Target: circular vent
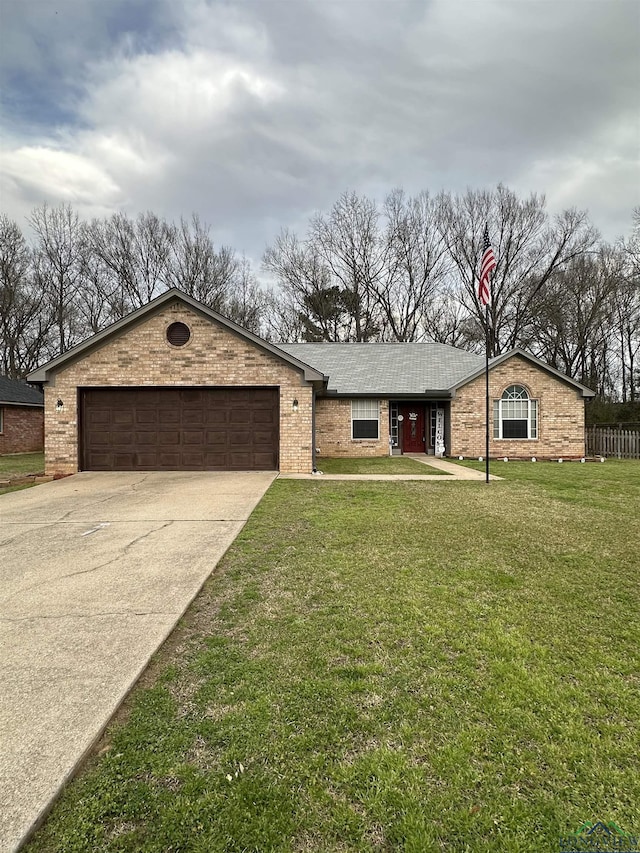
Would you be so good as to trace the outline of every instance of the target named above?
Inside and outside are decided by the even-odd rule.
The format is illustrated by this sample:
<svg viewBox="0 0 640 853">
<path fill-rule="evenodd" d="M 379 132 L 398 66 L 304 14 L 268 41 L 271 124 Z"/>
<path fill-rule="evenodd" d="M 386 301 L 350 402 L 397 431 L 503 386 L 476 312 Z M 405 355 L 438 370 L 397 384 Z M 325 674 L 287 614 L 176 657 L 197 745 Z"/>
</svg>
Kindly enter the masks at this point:
<svg viewBox="0 0 640 853">
<path fill-rule="evenodd" d="M 188 326 L 181 322 L 174 322 L 167 327 L 166 335 L 167 341 L 172 345 L 178 347 L 183 346 L 190 340 L 190 330 Z"/>
</svg>

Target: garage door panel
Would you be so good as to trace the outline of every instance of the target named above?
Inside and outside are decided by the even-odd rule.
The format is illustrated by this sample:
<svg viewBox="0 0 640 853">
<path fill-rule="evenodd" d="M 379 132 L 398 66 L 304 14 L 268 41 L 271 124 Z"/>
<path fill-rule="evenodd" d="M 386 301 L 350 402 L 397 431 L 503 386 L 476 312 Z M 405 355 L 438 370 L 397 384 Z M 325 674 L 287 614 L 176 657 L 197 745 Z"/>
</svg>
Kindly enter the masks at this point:
<svg viewBox="0 0 640 853">
<path fill-rule="evenodd" d="M 228 441 L 228 433 L 224 430 L 214 430 L 208 429 L 205 433 L 205 442 L 207 446 L 217 448 L 226 446 Z"/>
<path fill-rule="evenodd" d="M 274 435 L 272 430 L 267 431 L 263 429 L 256 429 L 253 433 L 253 440 L 254 446 L 269 446 L 273 444 Z"/>
<path fill-rule="evenodd" d="M 158 443 L 158 433 L 154 430 L 147 431 L 135 431 L 134 442 L 137 447 L 149 447 L 147 446 L 157 447 Z"/>
<path fill-rule="evenodd" d="M 209 450 L 204 455 L 204 466 L 206 470 L 229 470 L 228 465 L 227 453 L 226 450 L 222 452 L 213 452 Z"/>
<path fill-rule="evenodd" d="M 185 409 L 183 413 L 182 423 L 185 425 L 203 425 L 205 422 L 205 412 L 201 409 L 191 410 Z"/>
<path fill-rule="evenodd" d="M 253 457 L 253 465 L 255 469 L 260 470 L 267 470 L 270 463 L 271 457 L 271 453 L 269 452 L 259 453 L 261 452 L 254 452 Z"/>
<path fill-rule="evenodd" d="M 133 470 L 135 465 L 135 455 L 131 452 L 116 452 L 113 453 L 113 468 L 116 470 Z"/>
<path fill-rule="evenodd" d="M 263 409 L 259 409 L 253 412 L 253 424 L 275 424 L 275 413 L 272 411 Z"/>
<path fill-rule="evenodd" d="M 229 468 L 237 470 L 248 470 L 252 468 L 253 462 L 252 454 L 245 452 L 230 452 L 228 455 L 230 462 Z"/>
<path fill-rule="evenodd" d="M 204 442 L 204 430 L 194 430 L 184 429 L 182 435 L 184 445 L 193 445 L 202 446 Z"/>
<path fill-rule="evenodd" d="M 191 452 L 183 451 L 181 455 L 181 468 L 194 470 L 200 470 L 204 468 L 204 452 Z"/>
<path fill-rule="evenodd" d="M 163 448 L 170 447 L 176 447 L 180 441 L 180 430 L 174 430 L 168 431 L 166 430 L 158 430 L 158 445 Z"/>
<path fill-rule="evenodd" d="M 179 452 L 168 452 L 163 450 L 158 452 L 156 461 L 153 466 L 154 469 L 159 470 L 181 470 L 181 461 Z"/>
<path fill-rule="evenodd" d="M 157 467 L 158 461 L 158 454 L 156 450 L 148 451 L 142 450 L 138 450 L 136 454 L 136 464 L 139 469 L 148 469 L 153 470 Z"/>
<path fill-rule="evenodd" d="M 89 470 L 272 470 L 277 469 L 279 435 L 278 390 L 274 388 L 141 388 L 119 389 L 83 389 L 82 394 L 82 469 Z"/>
</svg>

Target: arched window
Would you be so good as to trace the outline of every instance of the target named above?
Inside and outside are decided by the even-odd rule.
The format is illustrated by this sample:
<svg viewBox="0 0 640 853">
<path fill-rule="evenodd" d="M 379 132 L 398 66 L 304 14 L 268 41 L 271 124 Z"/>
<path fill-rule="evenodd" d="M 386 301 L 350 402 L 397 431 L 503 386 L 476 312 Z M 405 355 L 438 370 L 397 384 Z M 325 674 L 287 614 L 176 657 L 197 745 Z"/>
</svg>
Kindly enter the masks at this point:
<svg viewBox="0 0 640 853">
<path fill-rule="evenodd" d="M 494 400 L 493 409 L 493 439 L 537 439 L 538 423 L 537 401 L 530 398 L 526 389 L 520 385 L 512 385 L 506 388 L 499 400 Z"/>
</svg>

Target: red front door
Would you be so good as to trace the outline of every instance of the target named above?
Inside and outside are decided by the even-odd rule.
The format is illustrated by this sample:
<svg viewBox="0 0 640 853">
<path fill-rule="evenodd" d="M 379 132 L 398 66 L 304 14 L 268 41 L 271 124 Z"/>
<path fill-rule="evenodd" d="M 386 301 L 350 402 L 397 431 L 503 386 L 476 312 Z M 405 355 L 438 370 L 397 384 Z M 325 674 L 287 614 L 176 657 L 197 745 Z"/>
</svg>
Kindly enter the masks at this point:
<svg viewBox="0 0 640 853">
<path fill-rule="evenodd" d="M 402 451 L 405 453 L 413 453 L 426 452 L 425 435 L 425 415 L 424 404 L 413 406 L 400 406 L 399 414 L 403 414 L 402 429 Z"/>
</svg>

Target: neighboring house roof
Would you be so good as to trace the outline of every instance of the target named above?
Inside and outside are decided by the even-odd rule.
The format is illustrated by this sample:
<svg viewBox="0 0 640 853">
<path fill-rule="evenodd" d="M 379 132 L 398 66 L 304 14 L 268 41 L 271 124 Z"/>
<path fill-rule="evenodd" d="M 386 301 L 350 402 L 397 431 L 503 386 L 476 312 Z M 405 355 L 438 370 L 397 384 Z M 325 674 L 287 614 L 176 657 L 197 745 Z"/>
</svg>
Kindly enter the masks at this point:
<svg viewBox="0 0 640 853">
<path fill-rule="evenodd" d="M 39 367 L 28 376 L 29 381 L 35 383 L 46 383 L 55 371 L 107 342 L 130 326 L 139 322 L 169 303 L 178 301 L 223 326 L 228 330 L 303 372 L 304 378 L 309 381 L 323 382 L 326 377 L 315 368 L 299 361 L 292 355 L 284 352 L 275 346 L 234 323 L 222 315 L 199 302 L 176 288 L 171 288 L 144 306 L 118 321 L 47 363 Z"/>
<path fill-rule="evenodd" d="M 44 398 L 42 392 L 26 384 L 25 380 L 20 380 L 10 379 L 6 377 L 0 376 L 0 405 L 15 405 L 41 407 L 44 405 Z"/>
<path fill-rule="evenodd" d="M 443 344 L 435 343 L 308 343 L 304 344 L 278 344 L 282 349 L 304 362 L 312 365 L 329 377 L 327 390 L 343 395 L 416 396 L 448 396 L 448 389 L 457 382 L 484 365 L 484 357 Z"/>
<path fill-rule="evenodd" d="M 441 343 L 324 343 L 278 344 L 280 348 L 303 362 L 313 366 L 329 377 L 327 391 L 343 396 L 436 397 L 454 396 L 456 390 L 483 374 L 485 367 L 485 357 Z M 514 349 L 490 360 L 490 370 L 513 356 L 519 356 L 575 388 L 584 397 L 594 397 L 594 392 L 522 350 Z"/>
</svg>

